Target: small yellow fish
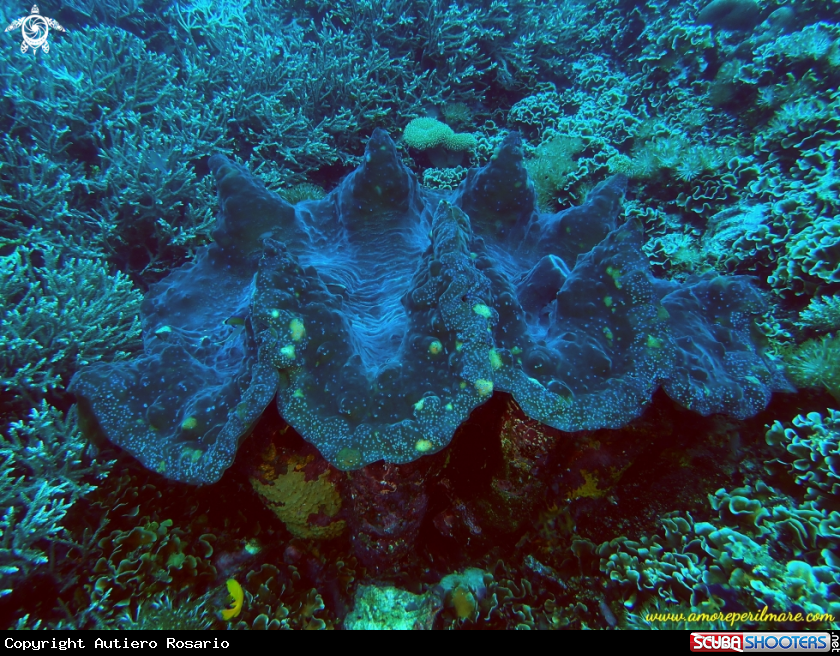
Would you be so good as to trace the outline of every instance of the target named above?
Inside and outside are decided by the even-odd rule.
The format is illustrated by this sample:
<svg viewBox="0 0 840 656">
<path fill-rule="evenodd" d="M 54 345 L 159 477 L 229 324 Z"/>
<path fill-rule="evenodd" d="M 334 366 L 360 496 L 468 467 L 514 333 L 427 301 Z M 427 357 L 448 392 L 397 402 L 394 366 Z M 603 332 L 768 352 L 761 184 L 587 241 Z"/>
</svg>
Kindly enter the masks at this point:
<svg viewBox="0 0 840 656">
<path fill-rule="evenodd" d="M 227 589 L 230 595 L 230 607 L 221 611 L 221 615 L 224 620 L 229 620 L 238 616 L 241 611 L 244 599 L 244 591 L 240 584 L 234 579 L 228 579 L 226 583 Z"/>
</svg>

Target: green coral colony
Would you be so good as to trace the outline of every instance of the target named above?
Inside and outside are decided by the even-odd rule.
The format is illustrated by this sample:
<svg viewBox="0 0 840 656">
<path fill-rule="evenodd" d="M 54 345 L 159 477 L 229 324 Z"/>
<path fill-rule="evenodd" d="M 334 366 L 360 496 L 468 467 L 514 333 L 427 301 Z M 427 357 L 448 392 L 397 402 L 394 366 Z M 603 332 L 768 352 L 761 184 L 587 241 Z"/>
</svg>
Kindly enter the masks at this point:
<svg viewBox="0 0 840 656">
<path fill-rule="evenodd" d="M 565 0 L 561 2 L 420 0 L 144 2 L 77 0 L 54 12 L 2 0 L 4 93 L 0 143 L 0 607 L 1 629 L 680 629 L 801 630 L 839 628 L 840 598 L 840 0 Z"/>
</svg>

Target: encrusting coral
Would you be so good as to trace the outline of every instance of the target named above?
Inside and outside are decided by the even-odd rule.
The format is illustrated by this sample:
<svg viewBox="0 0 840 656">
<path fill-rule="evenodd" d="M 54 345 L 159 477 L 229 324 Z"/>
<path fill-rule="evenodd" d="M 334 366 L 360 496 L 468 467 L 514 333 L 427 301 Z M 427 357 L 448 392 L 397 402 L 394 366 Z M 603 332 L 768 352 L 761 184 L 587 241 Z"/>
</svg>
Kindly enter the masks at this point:
<svg viewBox="0 0 840 656">
<path fill-rule="evenodd" d="M 261 461 L 255 473 L 249 479 L 254 489 L 268 508 L 272 510 L 293 536 L 311 539 L 329 539 L 339 537 L 345 529 L 345 521 L 337 517 L 342 505 L 341 497 L 337 489 L 337 471 L 314 454 L 300 454 L 289 452 L 281 446 L 270 443 L 261 456 Z"/>
</svg>

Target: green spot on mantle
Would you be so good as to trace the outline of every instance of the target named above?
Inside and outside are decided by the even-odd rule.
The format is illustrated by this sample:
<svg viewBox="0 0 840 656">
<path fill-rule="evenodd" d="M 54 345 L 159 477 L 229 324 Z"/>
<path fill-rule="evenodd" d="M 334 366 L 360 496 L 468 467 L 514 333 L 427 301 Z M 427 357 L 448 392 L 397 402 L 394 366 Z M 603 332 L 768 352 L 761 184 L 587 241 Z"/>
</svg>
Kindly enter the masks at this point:
<svg viewBox="0 0 840 656">
<path fill-rule="evenodd" d="M 484 317 L 489 319 L 492 315 L 492 311 L 487 305 L 478 303 L 473 307 L 473 311 L 480 316 Z"/>
</svg>

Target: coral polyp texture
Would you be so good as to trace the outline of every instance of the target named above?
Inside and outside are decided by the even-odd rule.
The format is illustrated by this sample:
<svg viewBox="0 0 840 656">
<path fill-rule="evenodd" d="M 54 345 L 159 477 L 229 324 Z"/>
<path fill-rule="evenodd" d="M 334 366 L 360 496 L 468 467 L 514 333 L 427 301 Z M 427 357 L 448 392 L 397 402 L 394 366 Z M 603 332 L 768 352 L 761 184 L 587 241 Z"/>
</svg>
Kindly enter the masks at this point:
<svg viewBox="0 0 840 656">
<path fill-rule="evenodd" d="M 369 140 L 362 164 L 325 198 L 290 205 L 240 166 L 217 154 L 209 160 L 218 185 L 221 212 L 209 247 L 150 289 L 143 303 L 145 354 L 132 361 L 92 365 L 79 371 L 71 387 L 109 439 L 166 477 L 195 484 L 214 483 L 231 463 L 240 442 L 275 396 L 281 415 L 334 466 L 350 471 L 379 460 L 403 464 L 446 447 L 459 425 L 496 390 L 510 392 L 529 417 L 564 431 L 621 427 L 639 415 L 660 385 L 675 401 L 702 414 L 725 413 L 744 419 L 763 409 L 772 393 L 786 383 L 751 340 L 752 317 L 764 311 L 764 299 L 748 278 L 709 275 L 676 282 L 654 279 L 644 252 L 641 222 L 619 220 L 626 181 L 618 175 L 596 186 L 583 205 L 553 214 L 538 212 L 534 187 L 525 169 L 519 135 L 509 134 L 486 166 L 471 170 L 457 191 L 425 190 L 401 160 L 387 133 L 376 129 Z"/>
</svg>

